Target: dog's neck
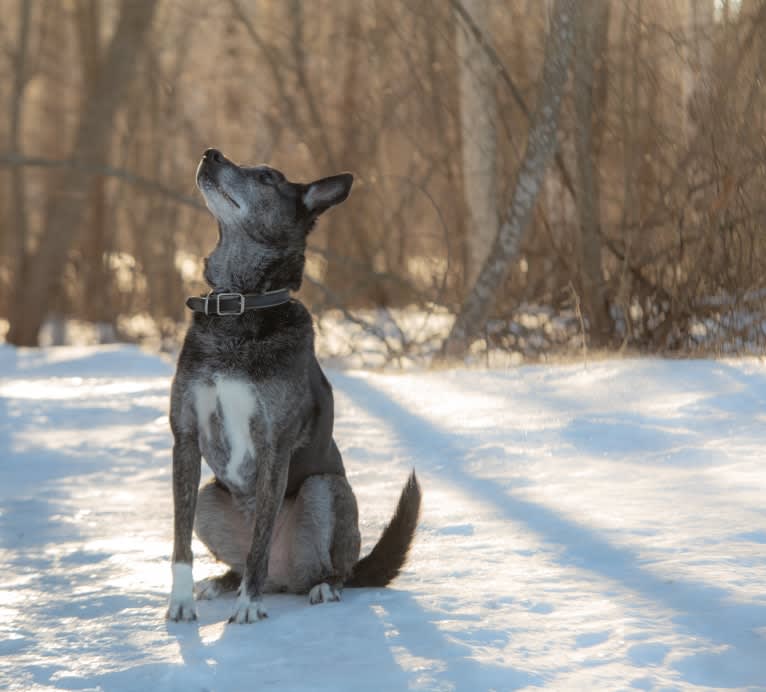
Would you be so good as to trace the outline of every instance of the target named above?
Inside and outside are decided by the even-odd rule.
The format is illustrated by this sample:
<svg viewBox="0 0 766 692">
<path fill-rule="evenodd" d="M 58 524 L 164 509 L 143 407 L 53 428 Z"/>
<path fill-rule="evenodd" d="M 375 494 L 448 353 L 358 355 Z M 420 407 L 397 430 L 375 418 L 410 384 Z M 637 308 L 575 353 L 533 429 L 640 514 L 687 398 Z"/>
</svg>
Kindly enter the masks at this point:
<svg viewBox="0 0 766 692">
<path fill-rule="evenodd" d="M 280 289 L 299 290 L 302 282 L 305 259 L 303 248 L 288 247 L 275 249 L 252 241 L 244 242 L 241 237 L 222 229 L 217 246 L 205 261 L 205 280 L 214 292 L 236 292 L 246 294 L 256 294 Z"/>
<path fill-rule="evenodd" d="M 250 267 L 243 271 L 229 273 L 228 277 L 217 276 L 214 280 L 205 273 L 207 282 L 213 293 L 234 292 L 244 294 L 261 294 L 281 289 L 286 289 L 296 292 L 301 288 L 304 259 L 301 257 L 299 261 L 289 262 L 282 261 L 277 267 L 271 265 L 264 267 Z"/>
</svg>

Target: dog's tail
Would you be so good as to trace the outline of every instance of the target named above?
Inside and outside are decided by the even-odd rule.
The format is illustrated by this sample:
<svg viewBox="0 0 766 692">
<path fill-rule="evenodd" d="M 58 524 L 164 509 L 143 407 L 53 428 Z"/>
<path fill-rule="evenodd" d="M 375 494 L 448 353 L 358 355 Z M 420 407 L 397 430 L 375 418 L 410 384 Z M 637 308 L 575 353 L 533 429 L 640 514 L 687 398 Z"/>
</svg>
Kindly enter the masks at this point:
<svg viewBox="0 0 766 692">
<path fill-rule="evenodd" d="M 415 532 L 419 516 L 421 500 L 421 491 L 414 470 L 410 475 L 401 493 L 396 510 L 390 522 L 384 529 L 379 540 L 370 553 L 357 562 L 350 577 L 344 585 L 351 587 L 384 587 L 398 575 L 406 560 Z"/>
</svg>

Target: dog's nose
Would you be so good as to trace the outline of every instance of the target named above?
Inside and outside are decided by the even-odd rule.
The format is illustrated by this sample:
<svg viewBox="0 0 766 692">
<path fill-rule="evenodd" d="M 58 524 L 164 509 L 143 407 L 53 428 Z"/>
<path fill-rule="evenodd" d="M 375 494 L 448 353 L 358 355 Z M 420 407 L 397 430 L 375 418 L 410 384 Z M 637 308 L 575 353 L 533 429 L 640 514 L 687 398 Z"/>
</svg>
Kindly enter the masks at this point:
<svg viewBox="0 0 766 692">
<path fill-rule="evenodd" d="M 218 150 L 214 148 L 209 148 L 203 153 L 203 158 L 216 163 L 223 163 L 224 159 L 222 153 Z"/>
</svg>

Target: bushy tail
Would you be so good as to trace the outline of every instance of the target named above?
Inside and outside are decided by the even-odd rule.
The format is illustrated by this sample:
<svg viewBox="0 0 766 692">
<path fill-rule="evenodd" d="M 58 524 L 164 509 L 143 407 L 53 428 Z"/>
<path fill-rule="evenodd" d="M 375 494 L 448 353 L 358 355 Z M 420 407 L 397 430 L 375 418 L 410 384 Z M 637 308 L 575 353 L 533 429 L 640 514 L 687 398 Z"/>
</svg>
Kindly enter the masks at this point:
<svg viewBox="0 0 766 692">
<path fill-rule="evenodd" d="M 384 529 L 378 542 L 369 554 L 357 562 L 350 577 L 345 585 L 351 587 L 384 587 L 398 575 L 406 560 L 409 549 L 413 539 L 419 517 L 421 498 L 421 491 L 414 470 L 409 477 L 403 489 L 395 512 L 390 522 Z"/>
</svg>

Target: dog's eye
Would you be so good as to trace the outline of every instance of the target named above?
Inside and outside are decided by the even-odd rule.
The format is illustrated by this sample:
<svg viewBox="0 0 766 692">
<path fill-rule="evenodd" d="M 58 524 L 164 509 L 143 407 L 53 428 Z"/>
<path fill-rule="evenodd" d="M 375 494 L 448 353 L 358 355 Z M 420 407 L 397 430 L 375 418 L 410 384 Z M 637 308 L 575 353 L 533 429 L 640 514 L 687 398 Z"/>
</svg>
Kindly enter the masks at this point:
<svg viewBox="0 0 766 692">
<path fill-rule="evenodd" d="M 284 178 L 277 172 L 270 169 L 265 169 L 257 171 L 256 178 L 259 183 L 271 185 L 281 181 Z"/>
</svg>

